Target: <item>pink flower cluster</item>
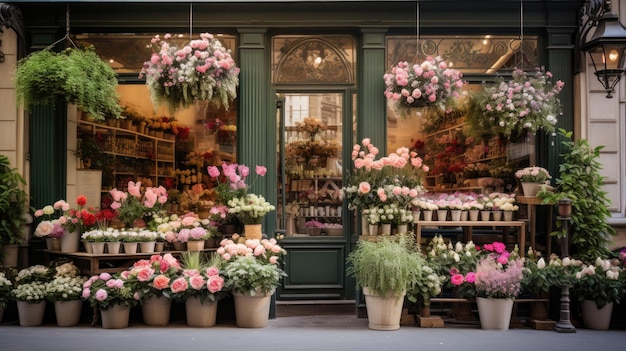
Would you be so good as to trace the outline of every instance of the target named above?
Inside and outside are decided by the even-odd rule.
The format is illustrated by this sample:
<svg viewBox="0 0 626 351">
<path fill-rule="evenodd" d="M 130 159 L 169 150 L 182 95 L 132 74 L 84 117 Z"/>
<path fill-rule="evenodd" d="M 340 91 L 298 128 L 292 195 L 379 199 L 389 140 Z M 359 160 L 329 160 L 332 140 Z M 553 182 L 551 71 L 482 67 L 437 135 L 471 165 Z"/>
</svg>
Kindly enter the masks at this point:
<svg viewBox="0 0 626 351">
<path fill-rule="evenodd" d="M 171 34 L 165 34 L 162 40 L 158 34 L 151 41 L 154 51 L 149 61 L 145 61 L 139 78 L 145 75 L 154 103 L 166 105 L 173 113 L 176 109 L 189 107 L 197 100 L 215 100 L 228 108 L 228 101 L 236 98 L 236 88 L 238 84 L 238 77 L 240 69 L 236 66 L 229 50 L 222 46 L 221 42 L 210 33 L 201 33 L 200 39 L 192 40 L 185 46 L 179 49 L 173 41 Z"/>
<path fill-rule="evenodd" d="M 90 299 L 92 298 L 100 302 L 107 300 L 112 295 L 124 287 L 124 280 L 119 278 L 114 278 L 110 273 L 102 273 L 99 275 L 95 275 L 89 278 L 83 285 L 82 299 Z"/>
<path fill-rule="evenodd" d="M 167 223 L 171 230 L 169 230 L 165 233 L 164 237 L 167 242 L 186 242 L 190 240 L 194 240 L 196 241 L 209 239 L 210 233 L 208 229 L 212 223 L 207 219 L 200 219 L 196 213 L 190 212 Z"/>
<path fill-rule="evenodd" d="M 171 287 L 172 293 L 177 294 L 188 292 L 194 293 L 195 292 L 199 293 L 204 289 L 208 290 L 209 293 L 214 294 L 222 290 L 224 286 L 224 278 L 219 275 L 219 268 L 212 266 L 201 272 L 195 269 L 183 270 L 182 275 L 175 279 L 172 283 Z"/>
<path fill-rule="evenodd" d="M 462 79 L 462 73 L 456 70 L 449 68 L 446 62 L 440 57 L 432 57 L 428 56 L 421 64 L 415 64 L 411 65 L 406 61 L 400 62 L 392 68 L 391 72 L 383 76 L 386 88 L 384 94 L 388 100 L 394 102 L 396 106 L 405 108 L 430 106 L 436 104 L 442 107 L 446 105 L 448 99 L 459 97 L 462 89 L 465 83 Z"/>
<path fill-rule="evenodd" d="M 377 159 L 380 150 L 372 144 L 370 138 L 363 138 L 362 145 L 354 144 L 352 152 L 352 158 L 355 170 L 349 181 L 350 186 L 344 188 L 343 192 L 347 197 L 351 208 L 361 207 L 365 208 L 383 205 L 388 202 L 398 202 L 405 206 L 422 191 L 421 182 L 421 173 L 429 170 L 428 166 L 424 165 L 422 158 L 404 146 L 386 156 Z"/>
<path fill-rule="evenodd" d="M 216 190 L 219 196 L 219 202 L 225 206 L 231 199 L 244 197 L 247 193 L 248 188 L 251 184 L 246 183 L 250 174 L 250 168 L 245 165 L 234 163 L 229 164 L 225 162 L 221 164 L 221 170 L 216 166 L 208 166 L 207 171 L 209 175 L 216 183 Z M 263 166 L 257 165 L 255 167 L 255 175 L 261 177 L 265 176 L 267 172 L 267 168 Z"/>
<path fill-rule="evenodd" d="M 506 245 L 498 241 L 482 246 L 482 251 L 488 255 L 479 260 L 474 272 L 468 272 L 465 276 L 454 268 L 450 271 L 452 285 L 459 286 L 466 282 L 475 286 L 477 296 L 499 298 L 508 298 L 515 297 L 521 292 L 521 284 L 524 274 L 524 264 L 523 260 L 519 258 L 511 259 L 511 253 L 506 250 Z"/>
<path fill-rule="evenodd" d="M 145 192 L 141 194 L 141 182 L 137 182 L 129 181 L 128 186 L 128 193 L 121 191 L 116 188 L 111 190 L 110 193 L 113 199 L 113 202 L 110 207 L 115 210 L 119 209 L 127 199 L 129 195 L 141 200 L 142 205 L 148 208 L 153 208 L 157 202 L 161 204 L 167 203 L 167 191 L 163 186 L 155 187 L 149 187 L 145 188 Z"/>
<path fill-rule="evenodd" d="M 264 263 L 275 264 L 279 262 L 280 257 L 286 253 L 284 249 L 278 245 L 276 240 L 274 238 L 268 239 L 248 239 L 239 243 L 234 242 L 240 238 L 236 233 L 232 239 L 223 239 L 220 243 L 220 247 L 217 249 L 217 253 L 226 261 L 234 260 L 237 256 L 253 256 L 258 260 Z"/>
<path fill-rule="evenodd" d="M 154 294 L 170 288 L 170 281 L 181 269 L 179 261 L 169 253 L 162 255 L 152 255 L 149 260 L 139 260 L 127 271 L 122 272 L 121 277 L 135 283 L 138 287 L 142 286 L 150 288 Z M 142 289 L 136 289 L 139 291 L 146 292 Z"/>
</svg>

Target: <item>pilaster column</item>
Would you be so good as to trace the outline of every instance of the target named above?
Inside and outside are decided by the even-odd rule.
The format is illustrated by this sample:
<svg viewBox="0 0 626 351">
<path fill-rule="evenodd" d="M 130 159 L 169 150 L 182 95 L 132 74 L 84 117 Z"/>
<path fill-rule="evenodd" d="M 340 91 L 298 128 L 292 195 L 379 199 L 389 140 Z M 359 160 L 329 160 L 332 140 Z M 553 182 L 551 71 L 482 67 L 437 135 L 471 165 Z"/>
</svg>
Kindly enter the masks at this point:
<svg viewBox="0 0 626 351">
<path fill-rule="evenodd" d="M 360 143 L 361 139 L 368 136 L 372 141 L 380 150 L 381 154 L 387 154 L 387 140 L 386 109 L 387 103 L 383 93 L 385 89 L 383 78 L 385 71 L 385 35 L 387 31 L 387 27 L 369 27 L 365 28 L 361 28 L 362 35 L 362 53 L 360 62 L 359 89 L 359 95 L 357 103 L 357 142 Z"/>
</svg>

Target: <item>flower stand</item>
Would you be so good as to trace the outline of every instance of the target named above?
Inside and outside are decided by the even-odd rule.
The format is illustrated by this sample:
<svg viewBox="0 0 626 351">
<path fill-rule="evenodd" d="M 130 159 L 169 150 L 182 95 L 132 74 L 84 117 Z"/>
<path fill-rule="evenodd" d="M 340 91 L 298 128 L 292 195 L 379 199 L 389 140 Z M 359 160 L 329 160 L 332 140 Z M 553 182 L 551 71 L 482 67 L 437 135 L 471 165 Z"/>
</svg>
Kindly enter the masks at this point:
<svg viewBox="0 0 626 351">
<path fill-rule="evenodd" d="M 478 309 L 481 328 L 487 330 L 508 330 L 510 324 L 514 300 L 511 298 L 490 298 L 476 297 L 476 300 Z"/>
<path fill-rule="evenodd" d="M 83 303 L 83 299 L 78 300 L 64 301 L 55 301 L 54 304 L 57 326 L 62 327 L 68 327 L 75 326 L 79 324 Z"/>
<path fill-rule="evenodd" d="M 216 324 L 217 308 L 217 302 L 208 300 L 208 299 L 203 302 L 202 303 L 199 297 L 190 297 L 185 301 L 186 319 L 187 326 L 192 327 L 211 327 Z"/>
<path fill-rule="evenodd" d="M 244 294 L 238 291 L 233 291 L 235 309 L 236 323 L 237 326 L 243 328 L 263 328 L 267 326 L 269 322 L 269 315 L 271 296 L 275 292 L 265 293 L 258 291 L 253 295 Z"/>
<path fill-rule="evenodd" d="M 46 305 L 46 301 L 42 301 L 37 303 L 31 303 L 24 301 L 17 301 L 18 314 L 20 326 L 29 327 L 38 326 L 42 324 L 44 317 Z"/>
<path fill-rule="evenodd" d="M 171 299 L 164 296 L 154 296 L 142 299 L 142 308 L 143 322 L 148 325 L 155 326 L 164 326 L 169 323 L 171 306 L 172 302 Z"/>
<path fill-rule="evenodd" d="M 130 307 L 125 305 L 115 304 L 110 306 L 105 310 L 100 310 L 101 314 L 102 328 L 105 329 L 118 329 L 127 328 L 129 324 Z"/>
</svg>

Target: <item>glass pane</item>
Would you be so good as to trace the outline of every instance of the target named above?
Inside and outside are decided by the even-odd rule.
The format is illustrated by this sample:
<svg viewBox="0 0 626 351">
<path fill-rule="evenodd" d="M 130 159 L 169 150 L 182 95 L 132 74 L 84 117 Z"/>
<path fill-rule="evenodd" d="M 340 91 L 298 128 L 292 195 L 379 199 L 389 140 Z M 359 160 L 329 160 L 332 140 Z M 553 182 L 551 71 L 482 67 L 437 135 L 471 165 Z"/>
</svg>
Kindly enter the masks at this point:
<svg viewBox="0 0 626 351">
<path fill-rule="evenodd" d="M 522 42 L 518 36 L 475 35 L 473 36 L 420 36 L 418 44 L 415 36 L 391 36 L 387 38 L 387 67 L 391 67 L 400 61 L 421 62 L 428 56 L 442 56 L 449 65 L 465 74 L 494 74 L 498 72 L 513 71 L 514 68 L 533 69 L 538 66 L 538 54 L 537 50 L 538 40 L 536 36 L 525 36 Z"/>
<path fill-rule="evenodd" d="M 284 153 L 278 157 L 284 161 L 284 169 L 285 181 L 278 180 L 285 186 L 285 200 L 286 208 L 278 214 L 285 214 L 285 227 L 287 236 L 341 236 L 343 232 L 341 219 L 342 209 L 341 189 L 342 185 L 341 173 L 343 97 L 342 93 L 290 93 L 285 95 L 283 130 Z M 283 223 L 280 217 L 278 223 Z"/>
</svg>

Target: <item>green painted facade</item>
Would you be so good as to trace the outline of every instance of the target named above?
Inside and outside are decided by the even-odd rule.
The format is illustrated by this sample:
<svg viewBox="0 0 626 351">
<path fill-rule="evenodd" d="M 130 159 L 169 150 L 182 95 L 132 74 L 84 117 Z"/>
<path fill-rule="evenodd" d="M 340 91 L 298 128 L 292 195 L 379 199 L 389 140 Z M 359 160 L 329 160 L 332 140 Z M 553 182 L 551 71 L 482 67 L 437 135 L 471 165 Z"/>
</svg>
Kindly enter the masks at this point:
<svg viewBox="0 0 626 351">
<path fill-rule="evenodd" d="M 385 38 L 390 35 L 416 35 L 417 1 L 275 2 L 250 1 L 246 2 L 193 2 L 193 32 L 220 32 L 238 35 L 237 62 L 241 69 L 238 114 L 238 162 L 251 165 L 266 164 L 269 171 L 263 183 L 256 184 L 254 191 L 263 195 L 272 203 L 277 203 L 277 134 L 276 91 L 286 88 L 272 86 L 270 60 L 272 34 L 323 34 L 346 33 L 354 35 L 358 42 L 356 86 L 331 88 L 345 92 L 344 108 L 348 111 L 344 117 L 343 160 L 349 160 L 350 145 L 367 135 L 377 145 L 386 145 L 386 106 L 382 77 L 385 71 Z M 343 238 L 285 241 L 283 246 L 289 250 L 286 269 L 289 275 L 284 284 L 282 299 L 355 299 L 354 283 L 345 276 L 345 258 L 356 241 L 355 228 L 344 204 L 343 218 L 346 229 Z M 577 10 L 583 1 L 549 0 L 525 0 L 523 18 L 524 34 L 539 36 L 539 62 L 565 82 L 565 89 L 560 95 L 565 115 L 559 119 L 559 127 L 573 129 L 573 55 Z M 138 3 L 77 2 L 69 3 L 71 33 L 162 33 L 189 30 L 190 4 L 154 1 Z M 520 35 L 520 0 L 460 1 L 422 0 L 419 4 L 419 35 L 493 34 Z M 54 152 L 48 145 L 61 146 L 66 137 L 57 109 L 37 108 L 31 114 L 31 150 L 33 205 L 45 204 L 64 195 L 65 152 Z M 65 35 L 66 2 L 15 2 L 22 11 L 29 37 L 30 50 L 42 49 Z M 538 162 L 555 172 L 560 143 L 547 137 L 537 141 Z M 264 229 L 271 235 L 278 226 L 269 216 Z M 356 109 L 356 136 L 352 132 L 351 109 Z M 469 75 L 468 80 L 481 81 L 490 77 Z M 352 106 L 352 92 L 356 93 L 356 105 Z M 308 90 L 312 87 L 303 86 L 289 88 Z"/>
</svg>

